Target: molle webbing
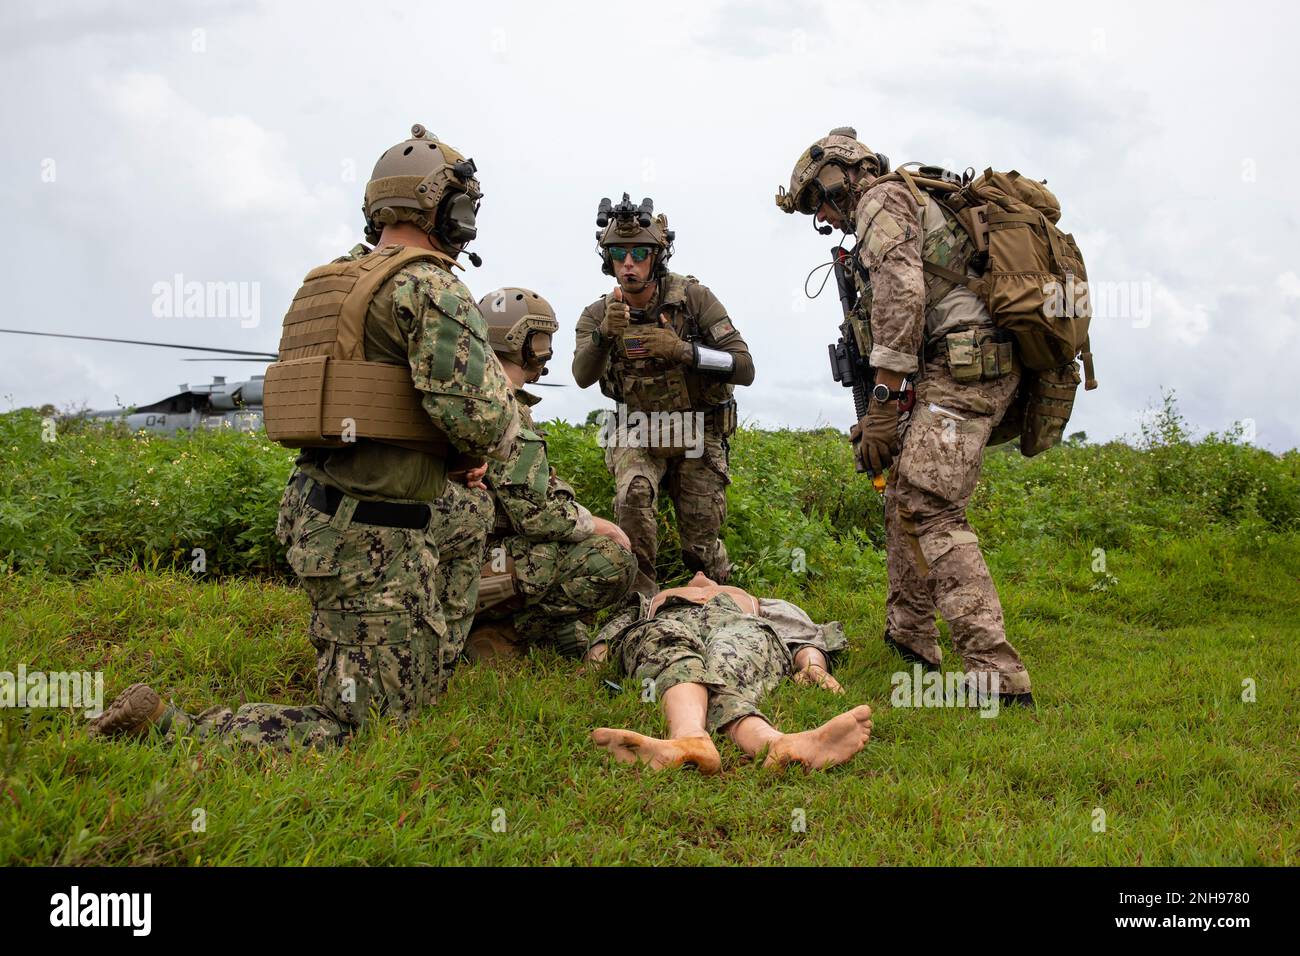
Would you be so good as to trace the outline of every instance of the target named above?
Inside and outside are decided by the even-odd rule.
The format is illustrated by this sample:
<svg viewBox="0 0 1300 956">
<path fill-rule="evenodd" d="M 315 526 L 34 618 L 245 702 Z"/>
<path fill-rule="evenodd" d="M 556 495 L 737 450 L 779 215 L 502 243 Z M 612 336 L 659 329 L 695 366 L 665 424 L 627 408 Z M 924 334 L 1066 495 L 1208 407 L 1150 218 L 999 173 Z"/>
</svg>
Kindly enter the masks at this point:
<svg viewBox="0 0 1300 956">
<path fill-rule="evenodd" d="M 444 436 L 436 430 L 422 406 L 421 393 L 414 387 L 408 366 L 365 360 L 365 318 L 378 289 L 402 268 L 417 260 L 430 259 L 447 268 L 452 260 L 434 251 L 410 247 L 386 246 L 360 259 L 324 265 L 309 273 L 285 317 L 278 360 L 267 369 L 264 391 L 264 420 L 268 437 L 289 447 L 341 447 L 356 439 L 371 439 L 444 456 L 450 448 Z"/>
</svg>

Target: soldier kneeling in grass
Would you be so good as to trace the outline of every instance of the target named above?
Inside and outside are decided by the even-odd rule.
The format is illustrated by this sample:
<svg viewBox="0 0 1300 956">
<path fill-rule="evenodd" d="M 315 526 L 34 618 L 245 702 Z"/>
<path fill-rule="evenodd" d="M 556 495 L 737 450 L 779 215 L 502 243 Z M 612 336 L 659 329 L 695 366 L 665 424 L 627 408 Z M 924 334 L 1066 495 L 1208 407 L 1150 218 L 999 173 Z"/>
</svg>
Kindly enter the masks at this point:
<svg viewBox="0 0 1300 956">
<path fill-rule="evenodd" d="M 593 731 L 592 739 L 622 763 L 644 763 L 655 769 L 691 765 L 707 774 L 719 772 L 720 758 L 710 733 L 722 729 L 749 757 L 765 756 L 764 766 L 777 767 L 798 764 L 808 770 L 828 768 L 848 761 L 867 744 L 871 729 L 871 708 L 859 705 L 808 732 L 785 734 L 773 726 L 758 708 L 760 699 L 786 679 L 844 693 L 830 671 L 830 655 L 848 645 L 839 622 L 816 625 L 801 608 L 782 600 L 757 598 L 738 587 L 721 585 L 699 572 L 687 586 L 663 590 L 652 599 L 633 593 L 634 606 L 612 618 L 593 642 L 587 658 L 596 662 L 611 657 L 622 670 L 660 699 L 668 725 L 668 739 L 651 738 L 630 730 L 603 728 Z"/>
</svg>

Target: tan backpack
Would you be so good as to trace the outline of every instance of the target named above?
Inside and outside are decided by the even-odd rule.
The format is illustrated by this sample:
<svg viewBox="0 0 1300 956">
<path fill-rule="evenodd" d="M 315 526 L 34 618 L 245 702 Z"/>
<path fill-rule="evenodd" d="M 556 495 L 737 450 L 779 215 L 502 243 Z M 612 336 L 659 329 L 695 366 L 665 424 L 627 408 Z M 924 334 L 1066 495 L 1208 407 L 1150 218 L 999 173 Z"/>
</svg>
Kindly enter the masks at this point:
<svg viewBox="0 0 1300 956">
<path fill-rule="evenodd" d="M 995 172 L 991 168 L 968 182 L 937 168 L 923 166 L 915 172 L 904 168 L 886 176 L 905 183 L 922 206 L 931 195 L 952 213 L 973 241 L 973 263 L 982 273 L 975 277 L 926 261 L 924 271 L 969 288 L 984 301 L 996 326 L 1014 335 L 1019 360 L 1027 372 L 1022 390 L 1024 420 L 1008 424 L 1020 426 L 1021 452 L 1030 457 L 1058 443 L 1070 415 L 1079 378 L 1076 358 L 1082 358 L 1085 390 L 1097 388 L 1089 337 L 1091 310 L 1087 292 L 1087 274 L 1082 255 L 1073 237 L 1056 227 L 1061 215 L 1060 203 L 1044 183 L 1034 181 L 1015 171 Z"/>
</svg>

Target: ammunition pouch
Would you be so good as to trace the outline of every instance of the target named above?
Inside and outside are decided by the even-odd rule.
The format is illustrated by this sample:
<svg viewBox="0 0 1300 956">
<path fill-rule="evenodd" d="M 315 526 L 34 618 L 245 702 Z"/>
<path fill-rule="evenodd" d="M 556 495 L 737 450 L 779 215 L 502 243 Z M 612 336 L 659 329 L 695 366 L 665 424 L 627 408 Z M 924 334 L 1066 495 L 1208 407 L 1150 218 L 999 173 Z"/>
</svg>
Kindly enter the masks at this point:
<svg viewBox="0 0 1300 956">
<path fill-rule="evenodd" d="M 1027 372 L 1025 381 L 1021 386 L 1025 400 L 1023 427 L 1020 436 L 1020 449 L 1023 456 L 1032 457 L 1060 443 L 1066 425 L 1070 418 L 1081 378 L 1077 363 L 1073 360 L 1068 364 L 1052 370 Z"/>
<path fill-rule="evenodd" d="M 946 355 L 949 370 L 955 380 L 962 384 L 999 379 L 1019 369 L 1011 336 L 996 329 L 980 328 L 951 333 L 945 336 L 937 353 Z"/>
</svg>

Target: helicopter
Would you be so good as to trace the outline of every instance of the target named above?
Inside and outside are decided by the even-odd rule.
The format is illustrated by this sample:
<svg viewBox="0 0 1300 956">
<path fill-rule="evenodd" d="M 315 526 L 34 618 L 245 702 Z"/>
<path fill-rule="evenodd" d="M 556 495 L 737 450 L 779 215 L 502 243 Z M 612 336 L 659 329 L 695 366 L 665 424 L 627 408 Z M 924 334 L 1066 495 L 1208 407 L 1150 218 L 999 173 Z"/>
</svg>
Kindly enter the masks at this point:
<svg viewBox="0 0 1300 956">
<path fill-rule="evenodd" d="M 245 432 L 257 432 L 263 428 L 263 373 L 241 381 L 227 381 L 225 376 L 214 376 L 211 383 L 199 385 L 181 384 L 177 393 L 148 404 L 127 408 L 84 411 L 71 416 L 97 421 L 123 423 L 128 430 L 167 435 L 204 428 L 212 429 L 226 427 Z M 228 361 L 269 363 L 277 360 L 278 354 L 234 349 L 128 339 L 0 328 L 0 333 L 19 334 L 135 345 L 139 346 L 219 353 L 198 358 L 188 358 L 183 361 Z M 536 383 L 541 386 L 562 387 L 561 383 Z"/>
</svg>

